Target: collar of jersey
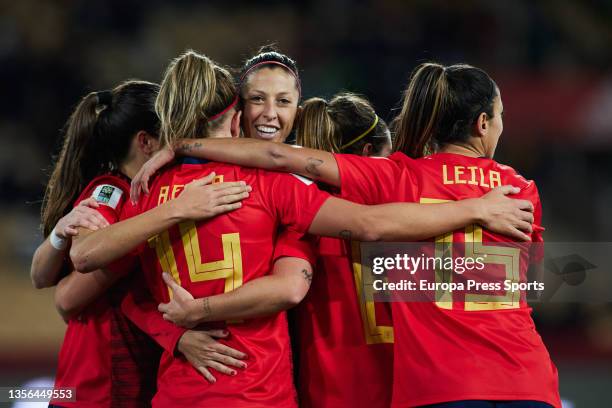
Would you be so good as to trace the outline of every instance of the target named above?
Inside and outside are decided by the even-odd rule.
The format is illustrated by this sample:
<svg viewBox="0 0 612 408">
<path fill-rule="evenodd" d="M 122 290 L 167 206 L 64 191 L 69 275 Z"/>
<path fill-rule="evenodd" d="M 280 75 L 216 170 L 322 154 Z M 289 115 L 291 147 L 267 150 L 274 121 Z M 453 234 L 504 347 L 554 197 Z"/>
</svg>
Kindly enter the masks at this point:
<svg viewBox="0 0 612 408">
<path fill-rule="evenodd" d="M 193 157 L 182 157 L 179 161 L 179 163 L 184 164 L 205 164 L 210 162 L 209 160 Z"/>
</svg>

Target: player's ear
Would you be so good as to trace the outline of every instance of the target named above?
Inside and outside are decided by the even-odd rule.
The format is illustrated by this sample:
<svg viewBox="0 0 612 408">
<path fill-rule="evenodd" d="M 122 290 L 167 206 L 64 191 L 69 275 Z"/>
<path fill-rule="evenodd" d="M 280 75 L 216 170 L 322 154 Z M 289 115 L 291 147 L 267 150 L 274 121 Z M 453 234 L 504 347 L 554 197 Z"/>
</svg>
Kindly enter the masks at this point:
<svg viewBox="0 0 612 408">
<path fill-rule="evenodd" d="M 145 155 L 150 156 L 158 150 L 159 150 L 159 141 L 156 137 L 143 130 L 137 132 L 135 139 L 138 149 L 142 151 Z"/>
<path fill-rule="evenodd" d="M 481 112 L 476 121 L 475 126 L 474 136 L 481 137 L 483 137 L 487 135 L 489 127 L 489 123 L 488 122 L 489 118 L 487 114 L 485 112 Z"/>
<path fill-rule="evenodd" d="M 369 157 L 373 155 L 374 148 L 372 143 L 366 143 L 363 147 L 361 155 L 365 157 Z"/>
<path fill-rule="evenodd" d="M 230 130 L 231 132 L 231 136 L 234 138 L 240 137 L 240 133 L 241 117 L 242 111 L 240 110 L 236 110 L 231 120 L 231 126 Z"/>
</svg>

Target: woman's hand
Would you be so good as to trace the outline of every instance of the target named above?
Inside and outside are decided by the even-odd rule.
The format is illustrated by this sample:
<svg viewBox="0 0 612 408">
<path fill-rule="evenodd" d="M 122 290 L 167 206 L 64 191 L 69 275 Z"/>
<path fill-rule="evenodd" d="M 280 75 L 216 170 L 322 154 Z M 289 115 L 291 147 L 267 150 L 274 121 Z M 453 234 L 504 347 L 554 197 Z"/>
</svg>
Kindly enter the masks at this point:
<svg viewBox="0 0 612 408">
<path fill-rule="evenodd" d="M 248 197 L 252 188 L 242 181 L 238 182 L 230 182 L 211 184 L 215 177 L 214 172 L 201 179 L 195 180 L 186 185 L 184 189 L 180 194 L 173 202 L 180 218 L 186 220 L 200 220 L 207 219 L 240 208 L 242 200 Z"/>
<path fill-rule="evenodd" d="M 225 338 L 230 334 L 225 330 L 208 330 L 204 331 L 196 330 L 188 330 L 183 334 L 178 343 L 177 348 L 191 364 L 196 369 L 211 383 L 217 382 L 215 378 L 208 369 L 213 368 L 221 373 L 228 375 L 236 375 L 237 371 L 227 366 L 245 369 L 247 366 L 245 362 L 239 361 L 247 358 L 246 354 L 221 343 L 216 340 Z"/>
<path fill-rule="evenodd" d="M 197 317 L 197 302 L 191 294 L 184 288 L 177 283 L 168 273 L 164 272 L 162 275 L 165 283 L 172 291 L 173 295 L 169 303 L 162 303 L 158 305 L 158 311 L 162 313 L 164 319 L 182 327 L 189 328 L 193 328 L 198 324 Z"/>
<path fill-rule="evenodd" d="M 83 227 L 92 230 L 103 228 L 109 225 L 108 221 L 95 209 L 101 205 L 92 197 L 82 201 L 67 214 L 58 221 L 55 227 L 55 233 L 59 238 L 66 239 L 78 235 L 77 227 Z"/>
<path fill-rule="evenodd" d="M 149 194 L 148 184 L 149 178 L 162 167 L 174 160 L 175 155 L 174 150 L 170 147 L 164 147 L 154 154 L 141 168 L 134 177 L 131 182 L 130 197 L 132 202 L 136 203 L 142 192 Z"/>
<path fill-rule="evenodd" d="M 531 241 L 530 235 L 533 231 L 532 224 L 534 221 L 533 213 L 534 209 L 533 205 L 529 200 L 513 199 L 506 196 L 509 194 L 517 194 L 521 189 L 511 186 L 500 186 L 492 190 L 481 198 L 481 202 L 484 204 L 481 210 L 481 225 L 491 231 L 523 241 Z"/>
</svg>

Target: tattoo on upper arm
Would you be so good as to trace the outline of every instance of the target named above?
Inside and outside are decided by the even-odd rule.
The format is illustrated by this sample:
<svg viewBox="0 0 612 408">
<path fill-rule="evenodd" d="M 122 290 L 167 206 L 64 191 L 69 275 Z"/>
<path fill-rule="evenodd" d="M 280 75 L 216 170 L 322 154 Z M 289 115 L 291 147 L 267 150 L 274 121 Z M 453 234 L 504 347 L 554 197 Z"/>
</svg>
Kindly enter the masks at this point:
<svg viewBox="0 0 612 408">
<path fill-rule="evenodd" d="M 317 167 L 321 166 L 324 163 L 323 160 L 317 159 L 311 157 L 307 159 L 307 163 L 308 163 L 305 168 L 306 172 L 315 176 L 319 176 L 321 175 Z"/>
<path fill-rule="evenodd" d="M 304 278 L 308 283 L 310 285 L 312 281 L 313 273 L 308 271 L 309 270 L 303 269 L 302 272 Z"/>
<path fill-rule="evenodd" d="M 206 317 L 210 316 L 212 313 L 211 308 L 209 302 L 210 302 L 208 297 L 206 297 L 202 300 L 204 316 Z"/>
<path fill-rule="evenodd" d="M 352 232 L 349 230 L 342 230 L 341 232 L 340 230 L 339 237 L 342 239 L 350 240 L 352 236 Z"/>
</svg>

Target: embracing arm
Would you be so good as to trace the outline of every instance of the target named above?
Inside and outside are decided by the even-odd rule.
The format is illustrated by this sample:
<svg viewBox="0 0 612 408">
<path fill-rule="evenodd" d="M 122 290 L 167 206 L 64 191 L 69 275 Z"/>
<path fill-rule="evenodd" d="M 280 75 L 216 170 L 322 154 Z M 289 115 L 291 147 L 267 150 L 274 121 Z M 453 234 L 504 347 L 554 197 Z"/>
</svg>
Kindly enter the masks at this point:
<svg viewBox="0 0 612 408">
<path fill-rule="evenodd" d="M 308 232 L 314 234 L 366 241 L 416 241 L 426 239 L 476 223 L 492 231 L 523 241 L 529 241 L 533 219 L 533 205 L 527 200 L 510 199 L 505 195 L 517 191 L 513 186 L 503 186 L 493 190 L 481 198 L 438 204 L 395 203 L 372 206 L 360 205 L 336 198 L 329 198 L 319 210 L 312 223 Z"/>
<path fill-rule="evenodd" d="M 336 187 L 340 187 L 340 178 L 337 163 L 332 153 L 318 150 L 248 138 L 235 139 L 231 138 L 209 138 L 205 139 L 180 139 L 175 145 L 174 151 L 169 148 L 162 149 L 158 152 L 144 165 L 133 179 L 131 191 L 131 199 L 136 202 L 141 192 L 148 193 L 148 182 L 150 177 L 163 166 L 173 160 L 175 154 L 194 157 L 202 158 L 214 161 L 225 162 L 247 167 L 254 167 L 274 171 L 295 173 Z"/>
<path fill-rule="evenodd" d="M 73 263 L 76 269 L 82 272 L 89 272 L 107 265 L 113 261 L 125 255 L 149 238 L 169 228 L 175 224 L 185 220 L 210 218 L 241 207 L 240 201 L 248 196 L 249 187 L 243 182 L 231 182 L 208 185 L 214 178 L 216 174 L 212 173 L 204 178 L 188 184 L 178 197 L 139 215 L 114 224 L 106 228 L 85 235 L 81 234 L 73 239 L 73 243 L 70 254 Z"/>
<path fill-rule="evenodd" d="M 164 318 L 184 327 L 193 327 L 201 323 L 224 320 L 238 320 L 266 316 L 294 307 L 302 300 L 308 291 L 312 278 L 312 267 L 305 259 L 292 257 L 284 257 L 275 261 L 273 273 L 250 281 L 235 290 L 214 296 L 195 299 L 166 273 L 164 273 L 164 280 L 173 291 L 174 296 L 170 303 L 160 304 L 159 311 L 164 313 Z"/>
<path fill-rule="evenodd" d="M 157 310 L 157 304 L 143 284 L 144 276 L 136 274 L 132 277 L 131 288 L 125 295 L 121 303 L 121 310 L 136 326 L 153 339 L 165 350 L 172 355 L 180 353 L 210 382 L 217 381 L 209 369 L 213 368 L 222 373 L 233 376 L 236 372 L 232 367 L 241 368 L 246 368 L 246 363 L 238 360 L 246 359 L 246 354 L 221 343 L 217 339 L 226 339 L 230 333 L 226 330 L 215 329 L 211 330 L 187 330 L 163 319 Z"/>
<path fill-rule="evenodd" d="M 49 287 L 56 285 L 61 275 L 67 253 L 67 249 L 57 249 L 52 246 L 49 241 L 48 236 L 43 243 L 36 249 L 32 259 L 30 274 L 33 286 L 37 289 Z"/>
<path fill-rule="evenodd" d="M 95 209 L 100 206 L 92 197 L 82 201 L 65 216 L 60 219 L 55 226 L 51 234 L 55 234 L 56 244 L 57 248 L 51 244 L 51 235 L 37 248 L 33 256 L 30 273 L 33 286 L 37 289 L 53 286 L 57 284 L 65 264 L 65 260 L 68 253 L 68 248 L 71 238 L 78 234 L 77 227 L 85 227 L 93 230 L 105 227 L 109 225 L 108 221 Z"/>
<path fill-rule="evenodd" d="M 150 237 L 167 229 L 183 219 L 177 210 L 175 202 L 173 200 L 144 213 L 124 221 L 118 222 L 104 229 L 84 234 L 84 229 L 80 229 L 80 236 L 74 238 L 70 254 L 71 259 L 76 269 L 82 272 L 90 272 L 105 266 L 127 254 Z"/>
<path fill-rule="evenodd" d="M 89 274 L 84 274 L 74 271 L 70 274 L 62 279 L 58 284 L 54 295 L 56 309 L 65 321 L 79 315 L 83 309 L 93 302 L 110 288 L 122 275 L 103 270 L 97 270 Z"/>
</svg>

